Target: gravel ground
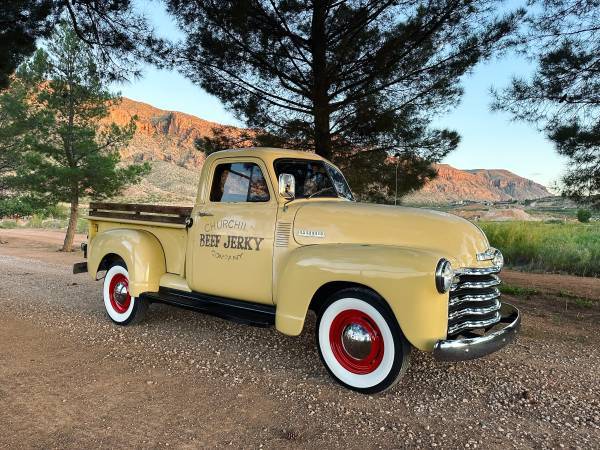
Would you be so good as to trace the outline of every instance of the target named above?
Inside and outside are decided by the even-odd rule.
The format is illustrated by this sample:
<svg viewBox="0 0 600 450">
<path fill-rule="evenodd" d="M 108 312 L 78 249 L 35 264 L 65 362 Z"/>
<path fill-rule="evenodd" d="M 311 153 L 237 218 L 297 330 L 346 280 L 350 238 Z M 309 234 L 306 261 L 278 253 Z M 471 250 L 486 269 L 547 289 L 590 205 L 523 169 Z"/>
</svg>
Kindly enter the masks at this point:
<svg viewBox="0 0 600 450">
<path fill-rule="evenodd" d="M 408 373 L 394 389 L 382 395 L 366 396 L 349 391 L 333 383 L 320 363 L 314 343 L 314 317 L 310 318 L 301 337 L 293 338 L 278 334 L 274 329 L 253 328 L 162 305 L 152 305 L 144 324 L 134 327 L 114 327 L 104 314 L 99 284 L 82 275 L 71 275 L 69 265 L 80 258 L 55 253 L 40 243 L 34 245 L 17 239 L 0 250 L 0 448 L 170 447 L 181 448 L 215 447 L 288 448 L 322 447 L 343 448 L 437 447 L 448 448 L 600 448 L 600 305 L 589 308 L 570 306 L 566 312 L 549 294 L 527 299 L 512 299 L 524 313 L 522 335 L 515 345 L 484 359 L 462 363 L 440 363 L 415 350 Z"/>
</svg>

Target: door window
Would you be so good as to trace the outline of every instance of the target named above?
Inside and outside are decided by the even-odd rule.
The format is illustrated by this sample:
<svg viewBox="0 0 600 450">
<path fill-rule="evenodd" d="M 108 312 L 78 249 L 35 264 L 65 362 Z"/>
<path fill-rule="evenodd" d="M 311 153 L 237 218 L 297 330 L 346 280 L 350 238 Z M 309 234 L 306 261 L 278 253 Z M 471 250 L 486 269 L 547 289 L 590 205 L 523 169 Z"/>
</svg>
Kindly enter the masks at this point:
<svg viewBox="0 0 600 450">
<path fill-rule="evenodd" d="M 270 200 L 269 192 L 266 181 L 260 168 L 256 163 L 243 163 L 236 163 L 220 164 L 216 167 L 211 190 L 210 199 L 213 202 L 266 202 Z"/>
</svg>

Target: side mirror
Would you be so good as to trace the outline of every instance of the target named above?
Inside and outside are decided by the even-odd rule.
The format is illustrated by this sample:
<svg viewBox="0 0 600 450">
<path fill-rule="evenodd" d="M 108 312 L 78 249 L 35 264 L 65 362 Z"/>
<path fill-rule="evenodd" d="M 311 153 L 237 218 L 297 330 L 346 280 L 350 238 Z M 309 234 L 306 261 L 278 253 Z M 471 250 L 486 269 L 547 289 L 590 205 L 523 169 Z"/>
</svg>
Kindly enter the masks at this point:
<svg viewBox="0 0 600 450">
<path fill-rule="evenodd" d="M 278 185 L 279 189 L 279 194 L 284 198 L 288 200 L 293 200 L 295 197 L 295 179 L 293 175 L 285 173 L 279 175 Z"/>
</svg>

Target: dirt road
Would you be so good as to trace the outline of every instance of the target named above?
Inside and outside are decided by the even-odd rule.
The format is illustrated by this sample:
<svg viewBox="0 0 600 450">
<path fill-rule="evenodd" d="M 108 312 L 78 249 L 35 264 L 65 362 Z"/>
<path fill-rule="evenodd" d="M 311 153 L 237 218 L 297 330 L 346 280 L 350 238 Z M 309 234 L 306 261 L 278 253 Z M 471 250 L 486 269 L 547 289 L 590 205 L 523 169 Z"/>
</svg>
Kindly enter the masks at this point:
<svg viewBox="0 0 600 450">
<path fill-rule="evenodd" d="M 0 238 L 9 243 L 0 245 L 0 448 L 35 448 L 150 447 L 191 448 L 231 446 L 235 448 L 330 447 L 338 448 L 439 447 L 448 448 L 565 447 L 600 447 L 600 309 L 597 303 L 589 309 L 570 305 L 566 312 L 562 301 L 552 301 L 552 291 L 528 299 L 512 299 L 524 313 L 522 334 L 517 344 L 488 358 L 468 363 L 443 364 L 415 351 L 408 374 L 392 391 L 380 396 L 361 396 L 335 385 L 321 365 L 314 344 L 314 318 L 299 338 L 285 337 L 270 329 L 252 328 L 181 310 L 153 305 L 143 326 L 121 328 L 111 324 L 103 312 L 99 282 L 91 282 L 86 275 L 72 275 L 70 265 L 82 257 L 55 252 L 61 241 L 60 233 L 0 230 Z M 594 291 L 597 279 L 584 282 Z"/>
</svg>

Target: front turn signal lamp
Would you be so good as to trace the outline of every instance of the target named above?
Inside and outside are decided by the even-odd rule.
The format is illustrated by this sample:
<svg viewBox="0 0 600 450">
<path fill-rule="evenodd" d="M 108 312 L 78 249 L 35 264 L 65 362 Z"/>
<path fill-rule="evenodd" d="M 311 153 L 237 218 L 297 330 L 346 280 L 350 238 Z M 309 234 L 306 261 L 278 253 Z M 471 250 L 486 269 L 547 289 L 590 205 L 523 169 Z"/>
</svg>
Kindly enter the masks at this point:
<svg viewBox="0 0 600 450">
<path fill-rule="evenodd" d="M 477 261 L 491 261 L 494 267 L 500 270 L 503 268 L 504 262 L 504 258 L 500 250 L 495 248 L 491 247 L 485 251 L 477 254 Z"/>
<path fill-rule="evenodd" d="M 504 263 L 504 259 L 503 255 L 500 250 L 496 249 L 494 249 L 494 254 L 492 260 L 493 265 L 499 270 L 503 269 Z"/>
</svg>

